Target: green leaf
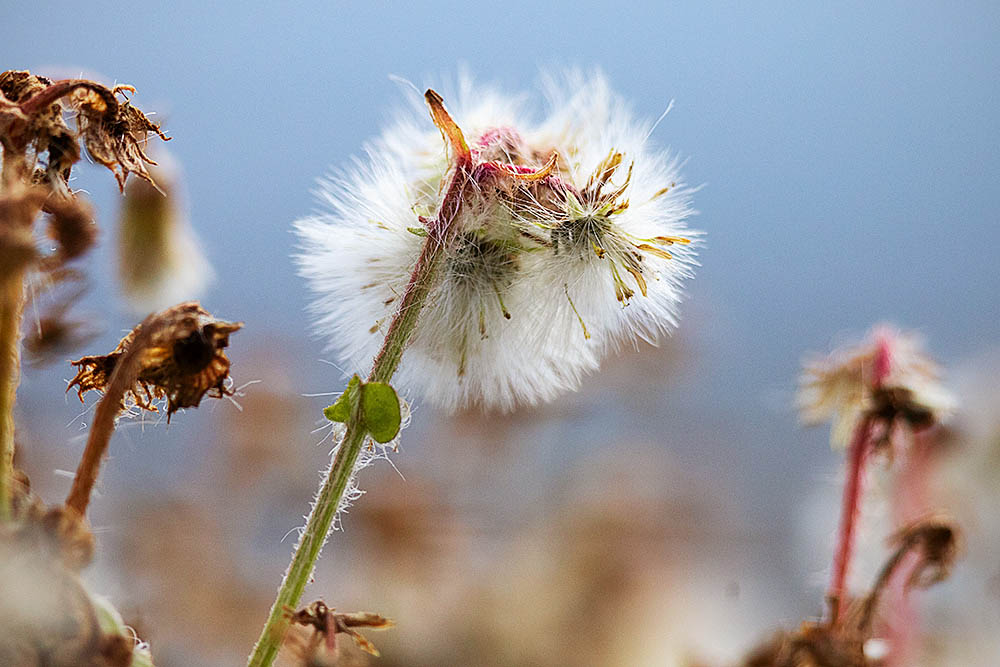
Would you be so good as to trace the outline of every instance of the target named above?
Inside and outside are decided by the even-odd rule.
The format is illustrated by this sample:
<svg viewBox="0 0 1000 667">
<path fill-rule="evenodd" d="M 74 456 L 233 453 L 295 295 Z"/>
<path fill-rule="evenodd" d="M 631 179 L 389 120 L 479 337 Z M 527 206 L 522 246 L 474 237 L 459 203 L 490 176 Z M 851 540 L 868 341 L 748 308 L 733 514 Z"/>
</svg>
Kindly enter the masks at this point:
<svg viewBox="0 0 1000 667">
<path fill-rule="evenodd" d="M 348 386 L 335 403 L 323 409 L 324 416 L 330 421 L 343 423 L 348 421 L 358 398 L 358 392 L 361 385 L 361 381 L 358 375 L 354 375 L 349 382 Z"/>
<path fill-rule="evenodd" d="M 395 391 L 389 384 L 377 382 L 363 384 L 361 395 L 361 407 L 366 429 L 372 435 L 373 439 L 380 443 L 387 443 L 394 439 L 400 430 L 401 416 L 399 400 Z"/>
</svg>

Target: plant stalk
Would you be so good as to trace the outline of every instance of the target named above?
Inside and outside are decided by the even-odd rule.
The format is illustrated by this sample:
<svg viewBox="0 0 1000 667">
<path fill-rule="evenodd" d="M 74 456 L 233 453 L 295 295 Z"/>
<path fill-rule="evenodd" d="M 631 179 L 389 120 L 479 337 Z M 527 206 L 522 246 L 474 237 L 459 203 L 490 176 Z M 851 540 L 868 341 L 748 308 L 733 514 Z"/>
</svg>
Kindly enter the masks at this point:
<svg viewBox="0 0 1000 667">
<path fill-rule="evenodd" d="M 20 332 L 24 303 L 23 270 L 16 270 L 3 279 L 0 288 L 0 521 L 10 520 L 12 498 L 14 443 L 14 407 L 17 389 L 20 379 Z"/>
<path fill-rule="evenodd" d="M 850 562 L 853 557 L 865 475 L 865 466 L 872 448 L 872 436 L 877 420 L 870 414 L 866 414 L 859 421 L 855 428 L 848 451 L 848 468 L 843 495 L 841 517 L 833 563 L 833 571 L 827 598 L 830 609 L 830 626 L 837 627 L 847 600 L 847 579 Z M 872 366 L 871 386 L 877 389 L 885 382 L 890 373 L 893 353 L 890 337 L 880 335 L 877 340 Z M 887 436 L 891 438 L 891 424 L 887 424 Z"/>
<path fill-rule="evenodd" d="M 841 516 L 833 565 L 833 573 L 827 596 L 831 611 L 831 626 L 836 626 L 840 620 L 840 614 L 845 604 L 848 572 L 855 545 L 866 462 L 870 447 L 871 420 L 867 417 L 859 422 L 855 429 L 848 451 L 848 468 L 843 495 Z"/>
<path fill-rule="evenodd" d="M 154 331 L 163 322 L 154 314 L 147 317 L 140 326 L 138 333 L 118 362 L 108 381 L 107 388 L 97 406 L 85 449 L 66 500 L 66 506 L 75 509 L 81 516 L 85 516 L 92 492 L 97 480 L 100 468 L 115 429 L 115 420 L 120 412 L 125 393 L 135 382 L 140 372 L 142 355 Z"/>
<path fill-rule="evenodd" d="M 431 110 L 432 118 L 453 150 L 453 167 L 447 189 L 435 218 L 425 222 L 428 233 L 398 308 L 391 322 L 381 349 L 375 357 L 368 381 L 388 383 L 397 369 L 407 344 L 416 327 L 420 313 L 434 284 L 445 250 L 454 235 L 454 221 L 462 204 L 466 187 L 471 182 L 472 158 L 461 132 L 444 108 L 440 96 L 429 90 L 425 96 Z M 361 419 L 360 404 L 356 404 L 347 425 L 343 439 L 311 510 L 304 530 L 270 611 L 267 621 L 248 661 L 248 667 L 269 667 L 277 655 L 290 622 L 287 609 L 296 609 L 329 533 L 367 434 Z"/>
</svg>

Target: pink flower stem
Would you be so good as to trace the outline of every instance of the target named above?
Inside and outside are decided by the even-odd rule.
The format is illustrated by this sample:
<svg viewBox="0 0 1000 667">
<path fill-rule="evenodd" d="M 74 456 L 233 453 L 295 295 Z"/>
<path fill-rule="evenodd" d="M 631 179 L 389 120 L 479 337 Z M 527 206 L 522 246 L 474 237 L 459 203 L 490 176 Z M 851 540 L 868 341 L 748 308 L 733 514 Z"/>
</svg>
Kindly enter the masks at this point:
<svg viewBox="0 0 1000 667">
<path fill-rule="evenodd" d="M 895 522 L 898 528 L 909 525 L 925 516 L 929 508 L 929 479 L 933 464 L 933 435 L 923 432 L 914 435 L 898 476 L 894 493 Z M 919 558 L 913 556 L 895 575 L 890 581 L 887 592 L 886 630 L 893 649 L 888 658 L 887 667 L 902 667 L 908 663 L 910 652 L 918 637 L 917 629 L 919 622 L 917 611 L 911 599 L 907 594 L 913 568 L 919 564 Z"/>
<path fill-rule="evenodd" d="M 859 516 L 865 465 L 870 448 L 871 417 L 865 417 L 856 426 L 848 452 L 848 468 L 843 495 L 841 517 L 833 565 L 833 573 L 827 596 L 831 611 L 831 627 L 838 624 L 846 595 L 846 584 L 850 563 L 854 550 Z"/>
<path fill-rule="evenodd" d="M 871 449 L 875 419 L 870 415 L 864 415 L 855 428 L 848 451 L 848 470 L 844 488 L 840 524 L 834 556 L 832 577 L 827 596 L 831 614 L 830 623 L 834 627 L 839 624 L 847 595 L 847 581 L 851 559 L 854 553 L 866 465 Z M 871 385 L 873 389 L 879 388 L 890 374 L 892 359 L 891 336 L 882 334 L 877 337 L 872 372 Z"/>
</svg>

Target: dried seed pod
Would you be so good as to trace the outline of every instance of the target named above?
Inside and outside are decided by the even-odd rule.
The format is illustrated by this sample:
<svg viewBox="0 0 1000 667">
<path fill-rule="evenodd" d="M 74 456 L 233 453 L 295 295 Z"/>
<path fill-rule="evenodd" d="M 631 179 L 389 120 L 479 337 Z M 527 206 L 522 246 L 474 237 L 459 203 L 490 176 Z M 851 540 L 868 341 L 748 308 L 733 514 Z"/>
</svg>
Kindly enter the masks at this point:
<svg viewBox="0 0 1000 667">
<path fill-rule="evenodd" d="M 148 318 L 124 337 L 110 354 L 84 357 L 71 363 L 79 369 L 66 391 L 76 386 L 80 399 L 89 390 L 107 391 L 122 360 L 129 356 L 134 368 L 124 370 L 125 376 L 134 375 L 127 382 L 122 409 L 133 405 L 149 411 L 157 411 L 153 401 L 166 398 L 168 418 L 179 409 L 198 406 L 204 395 L 220 398 L 233 393 L 227 385 L 230 363 L 224 352 L 231 334 L 243 327 L 242 323 L 234 323 L 215 319 L 196 302 L 185 302 Z"/>
</svg>

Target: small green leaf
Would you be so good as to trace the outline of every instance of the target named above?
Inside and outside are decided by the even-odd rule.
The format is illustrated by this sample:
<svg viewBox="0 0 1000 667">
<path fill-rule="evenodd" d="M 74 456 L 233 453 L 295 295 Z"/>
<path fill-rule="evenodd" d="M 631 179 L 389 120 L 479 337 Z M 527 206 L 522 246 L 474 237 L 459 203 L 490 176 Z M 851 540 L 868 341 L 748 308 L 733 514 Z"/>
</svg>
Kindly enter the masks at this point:
<svg viewBox="0 0 1000 667">
<path fill-rule="evenodd" d="M 419 237 L 427 237 L 429 234 L 427 230 L 423 228 L 417 227 L 407 227 L 407 231 Z"/>
<path fill-rule="evenodd" d="M 394 389 L 386 383 L 374 382 L 363 385 L 361 396 L 361 406 L 366 429 L 378 443 L 387 443 L 394 439 L 400 430 L 401 418 L 399 399 Z"/>
<path fill-rule="evenodd" d="M 361 385 L 360 377 L 356 375 L 351 378 L 348 386 L 335 403 L 323 409 L 324 416 L 329 420 L 335 422 L 347 422 L 352 412 L 353 407 L 357 400 L 358 390 Z"/>
</svg>

